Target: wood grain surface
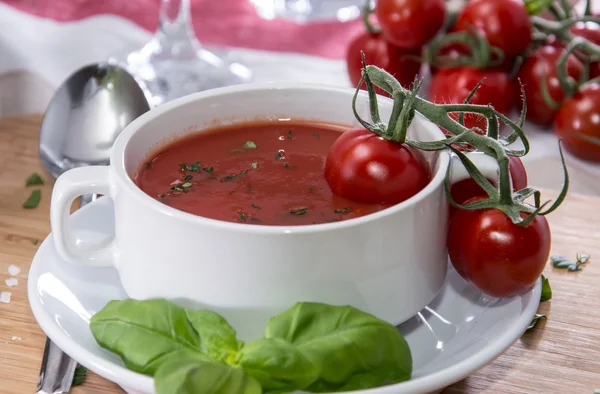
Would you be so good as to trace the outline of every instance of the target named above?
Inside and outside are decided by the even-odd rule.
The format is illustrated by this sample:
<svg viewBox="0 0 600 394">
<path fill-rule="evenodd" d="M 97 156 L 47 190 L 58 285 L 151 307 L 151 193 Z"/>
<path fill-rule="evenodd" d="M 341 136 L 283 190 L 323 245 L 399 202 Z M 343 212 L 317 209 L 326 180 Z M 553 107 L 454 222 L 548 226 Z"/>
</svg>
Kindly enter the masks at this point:
<svg viewBox="0 0 600 394">
<path fill-rule="evenodd" d="M 542 320 L 535 329 L 526 333 L 503 355 L 468 378 L 444 390 L 445 394 L 468 393 L 504 394 L 561 393 L 592 394 L 596 388 L 600 388 L 600 198 L 571 194 L 560 209 L 549 216 L 553 234 L 552 253 L 573 257 L 577 252 L 591 254 L 591 259 L 582 271 L 573 273 L 547 267 L 546 272 L 553 288 L 553 300 L 541 304 L 540 311 L 548 316 L 548 321 Z M 45 340 L 45 336 L 33 318 L 27 299 L 27 277 L 29 266 L 38 246 L 34 244 L 35 240 L 42 240 L 49 232 L 49 203 L 52 184 L 38 157 L 38 132 L 41 116 L 26 116 L 0 119 L 0 291 L 12 291 L 12 301 L 8 304 L 0 303 L 0 394 L 23 394 L 35 392 Z M 40 172 L 48 182 L 42 188 L 42 201 L 37 209 L 27 210 L 21 207 L 32 189 L 25 187 L 25 179 L 34 171 Z M 73 389 L 73 394 L 94 393 L 109 394 L 123 392 L 115 385 L 90 372 L 84 384 Z M 12 263 L 21 269 L 16 287 L 9 288 L 4 281 L 9 278 L 8 268 Z M 545 190 L 544 198 L 555 198 L 555 192 Z"/>
</svg>

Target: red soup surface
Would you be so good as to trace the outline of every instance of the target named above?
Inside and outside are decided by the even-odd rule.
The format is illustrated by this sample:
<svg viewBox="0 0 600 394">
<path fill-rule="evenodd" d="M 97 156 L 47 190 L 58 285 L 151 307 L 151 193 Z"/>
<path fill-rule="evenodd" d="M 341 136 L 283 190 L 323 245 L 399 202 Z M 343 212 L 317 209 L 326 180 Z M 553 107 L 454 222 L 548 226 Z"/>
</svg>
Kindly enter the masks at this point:
<svg viewBox="0 0 600 394">
<path fill-rule="evenodd" d="M 323 168 L 329 148 L 346 128 L 333 124 L 295 121 L 262 121 L 222 127 L 189 136 L 170 144 L 138 169 L 133 181 L 147 194 L 170 206 L 186 212 L 208 218 L 240 223 L 271 225 L 303 225 L 333 222 L 362 216 L 382 210 L 390 206 L 382 204 L 361 204 L 333 195 L 324 177 Z"/>
</svg>

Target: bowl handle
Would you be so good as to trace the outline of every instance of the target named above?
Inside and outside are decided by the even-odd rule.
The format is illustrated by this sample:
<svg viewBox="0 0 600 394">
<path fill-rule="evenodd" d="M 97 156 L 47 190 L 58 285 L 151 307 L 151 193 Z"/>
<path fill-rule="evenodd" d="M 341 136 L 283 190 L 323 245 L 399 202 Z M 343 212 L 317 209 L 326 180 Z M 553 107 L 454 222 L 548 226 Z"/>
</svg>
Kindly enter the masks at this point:
<svg viewBox="0 0 600 394">
<path fill-rule="evenodd" d="M 112 266 L 115 252 L 114 237 L 100 244 L 84 248 L 78 245 L 68 226 L 68 221 L 70 214 L 70 208 L 73 202 L 77 197 L 88 194 L 100 194 L 112 197 L 113 184 L 111 179 L 109 166 L 90 166 L 72 169 L 62 174 L 57 180 L 53 188 L 50 213 L 51 225 L 55 247 L 62 258 L 72 263 L 99 267 Z"/>
</svg>

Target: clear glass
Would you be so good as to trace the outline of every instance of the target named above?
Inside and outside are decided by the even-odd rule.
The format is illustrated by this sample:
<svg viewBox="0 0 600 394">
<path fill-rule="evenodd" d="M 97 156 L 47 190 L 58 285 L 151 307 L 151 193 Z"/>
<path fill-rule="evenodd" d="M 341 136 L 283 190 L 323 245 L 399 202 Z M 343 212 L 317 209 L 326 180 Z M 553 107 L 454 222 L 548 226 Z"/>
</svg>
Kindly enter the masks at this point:
<svg viewBox="0 0 600 394">
<path fill-rule="evenodd" d="M 329 20 L 337 20 L 343 22 L 351 20 L 359 17 L 365 4 L 365 0 L 249 0 L 255 7 L 260 16 L 265 19 L 274 19 L 278 18 L 291 20 L 302 23 Z"/>
<path fill-rule="evenodd" d="M 167 101 L 200 91 L 225 86 L 250 82 L 252 75 L 251 70 L 237 62 L 232 62 L 204 48 L 197 39 L 193 30 L 191 19 L 191 5 L 190 0 L 161 0 L 160 17 L 160 26 L 153 39 L 140 49 L 128 54 L 114 56 L 108 61 L 124 66 L 136 79 L 142 86 L 151 105 L 155 106 Z"/>
</svg>

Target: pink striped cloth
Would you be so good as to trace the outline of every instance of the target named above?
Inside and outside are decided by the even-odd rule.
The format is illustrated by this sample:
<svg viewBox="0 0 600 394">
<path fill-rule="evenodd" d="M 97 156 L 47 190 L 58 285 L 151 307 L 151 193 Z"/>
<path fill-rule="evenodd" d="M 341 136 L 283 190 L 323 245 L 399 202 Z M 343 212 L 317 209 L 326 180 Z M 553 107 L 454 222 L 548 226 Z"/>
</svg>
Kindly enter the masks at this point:
<svg viewBox="0 0 600 394">
<path fill-rule="evenodd" d="M 302 24 L 281 20 L 265 20 L 260 17 L 249 0 L 192 0 L 192 17 L 196 34 L 203 44 L 237 47 L 282 52 L 293 52 L 324 57 L 332 59 L 340 59 L 344 57 L 347 44 L 362 28 L 360 20 L 345 22 L 330 21 L 306 24 Z M 125 18 L 145 29 L 154 32 L 158 26 L 159 0 L 0 0 L 4 3 L 27 13 L 61 22 L 75 21 L 101 14 L 111 14 Z"/>
</svg>

